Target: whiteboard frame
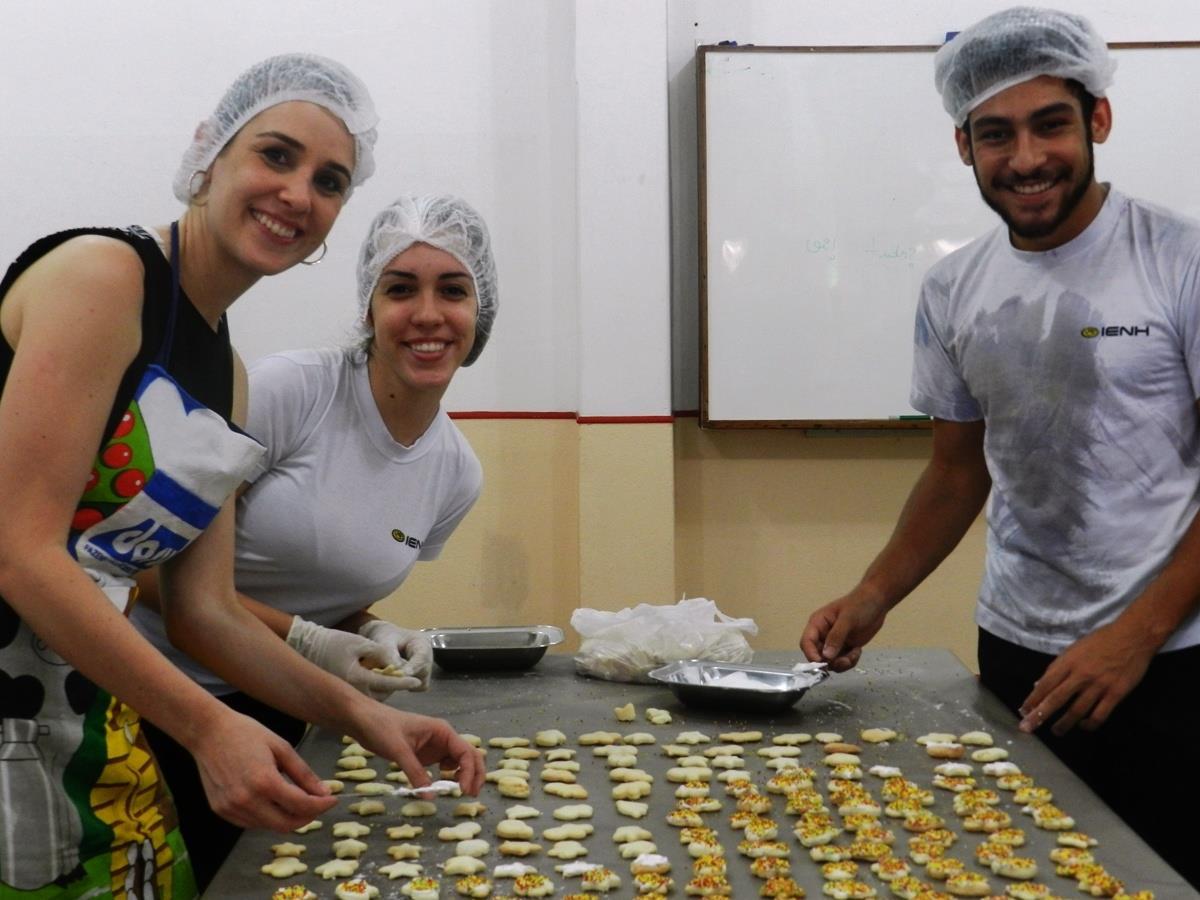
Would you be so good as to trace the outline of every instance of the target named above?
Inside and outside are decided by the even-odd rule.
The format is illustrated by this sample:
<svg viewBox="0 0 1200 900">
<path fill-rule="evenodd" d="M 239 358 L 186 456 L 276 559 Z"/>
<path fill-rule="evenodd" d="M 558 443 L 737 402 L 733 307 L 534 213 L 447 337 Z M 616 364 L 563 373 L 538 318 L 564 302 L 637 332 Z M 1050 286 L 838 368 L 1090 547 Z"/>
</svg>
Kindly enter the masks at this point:
<svg viewBox="0 0 1200 900">
<path fill-rule="evenodd" d="M 708 68 L 706 58 L 709 53 L 732 54 L 794 53 L 799 54 L 855 54 L 934 53 L 941 45 L 837 45 L 833 46 L 771 45 L 736 46 L 707 43 L 696 48 L 698 174 L 698 252 L 700 391 L 700 427 L 714 429 L 796 428 L 815 430 L 930 430 L 933 422 L 926 417 L 905 417 L 889 419 L 861 418 L 835 419 L 714 419 L 709 416 L 710 373 L 708 348 L 709 340 L 708 180 L 706 76 Z M 1107 44 L 1110 49 L 1200 49 L 1200 41 L 1156 41 L 1152 42 L 1115 42 Z"/>
</svg>

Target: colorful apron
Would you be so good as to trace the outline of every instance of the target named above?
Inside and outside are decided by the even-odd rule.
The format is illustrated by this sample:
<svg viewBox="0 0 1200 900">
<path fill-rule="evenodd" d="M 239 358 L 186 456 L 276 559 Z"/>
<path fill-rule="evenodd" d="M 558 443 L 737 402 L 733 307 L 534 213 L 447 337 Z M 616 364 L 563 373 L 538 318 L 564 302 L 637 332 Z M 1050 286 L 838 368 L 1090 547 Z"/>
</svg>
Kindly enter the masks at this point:
<svg viewBox="0 0 1200 900">
<path fill-rule="evenodd" d="M 46 646 L 0 598 L 0 900 L 108 900 L 192 900 L 197 892 L 170 798 L 133 710 L 92 683 Z M 130 614 L 135 573 L 170 559 L 199 535 L 262 455 L 264 448 L 188 395 L 166 371 L 179 299 L 177 228 L 172 226 L 173 297 L 164 339 L 155 363 L 147 368 L 130 405 L 99 454 L 72 522 L 68 550 L 120 611 Z"/>
</svg>

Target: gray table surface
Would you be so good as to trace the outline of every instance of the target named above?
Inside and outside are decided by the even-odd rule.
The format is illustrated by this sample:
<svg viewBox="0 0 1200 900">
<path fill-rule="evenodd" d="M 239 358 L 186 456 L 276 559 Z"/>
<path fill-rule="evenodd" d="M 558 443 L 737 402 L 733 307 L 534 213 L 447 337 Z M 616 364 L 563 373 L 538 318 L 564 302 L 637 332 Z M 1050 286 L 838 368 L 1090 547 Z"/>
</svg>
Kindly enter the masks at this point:
<svg viewBox="0 0 1200 900">
<path fill-rule="evenodd" d="M 663 817 L 674 804 L 674 786 L 664 778 L 670 762 L 653 744 L 639 748 L 639 766 L 655 776 L 649 815 L 638 823 L 616 813 L 604 763 L 576 740 L 588 731 L 651 732 L 660 744 L 671 743 L 681 730 L 702 730 L 716 740 L 718 732 L 755 729 L 765 732 L 762 744 L 747 746 L 747 767 L 760 785 L 771 772 L 752 751 L 778 733 L 833 731 L 858 744 L 861 729 L 884 725 L 900 732 L 901 739 L 886 745 L 863 745 L 863 769 L 878 763 L 899 766 L 909 778 L 929 787 L 935 763 L 913 739 L 925 733 L 986 730 L 1023 770 L 1054 791 L 1055 802 L 1075 818 L 1078 828 L 1097 838 L 1096 858 L 1131 889 L 1153 889 L 1160 900 L 1199 896 L 1035 738 L 1017 732 L 1015 719 L 948 650 L 884 650 L 867 652 L 855 671 L 835 676 L 810 691 L 788 712 L 769 716 L 716 712 L 683 707 L 666 687 L 605 682 L 576 676 L 571 656 L 550 654 L 531 670 L 515 673 L 436 674 L 430 692 L 392 698 L 406 709 L 447 718 L 460 730 L 484 737 L 532 736 L 541 729 L 563 730 L 584 768 L 579 774 L 594 809 L 595 834 L 585 840 L 588 861 L 605 864 L 622 876 L 622 887 L 608 897 L 634 897 L 628 862 L 620 858 L 610 835 L 619 824 L 639 824 L 653 832 L 660 851 L 671 859 L 678 897 L 691 873 L 690 858 Z M 312 867 L 331 858 L 331 823 L 359 818 L 344 808 L 357 798 L 349 784 L 321 830 L 287 838 L 267 831 L 247 831 L 207 892 L 205 898 L 268 898 L 279 884 L 304 883 L 321 898 L 333 898 L 335 883 L 315 877 Z M 500 861 L 494 828 L 510 804 L 525 803 L 543 811 L 532 823 L 536 831 L 559 823 L 550 815 L 557 806 L 574 802 L 545 795 L 537 775 L 542 765 L 532 761 L 530 800 L 516 801 L 500 797 L 494 785 L 487 783 L 480 798 L 488 807 L 480 837 L 492 843 L 488 869 Z M 359 871 L 388 898 L 402 898 L 400 881 L 389 881 L 375 870 L 388 862 L 385 827 L 399 823 L 400 797 L 383 797 L 388 813 L 359 820 L 374 827 Z M 1063 896 L 1081 896 L 1073 881 L 1055 875 L 1047 854 L 1054 845 L 1054 834 L 1038 830 L 1005 793 L 1003 806 L 1030 838 L 1021 854 L 1037 859 L 1039 878 Z M 734 803 L 714 780 L 713 796 L 723 798 L 723 812 L 704 816 L 717 827 L 726 849 L 734 897 L 758 897 L 758 883 L 735 848 L 741 836 L 726 824 Z M 288 839 L 307 844 L 308 873 L 279 882 L 259 872 L 272 857 L 270 845 Z M 435 863 L 452 856 L 454 845 L 437 841 L 437 828 L 462 821 L 451 816 L 456 800 L 445 798 L 435 816 L 417 821 L 425 826 L 423 863 L 427 874 L 438 875 Z M 822 897 L 820 869 L 790 835 L 792 817 L 783 815 L 778 797 L 775 814 L 782 838 L 793 844 L 793 875 L 812 897 Z M 342 747 L 341 736 L 312 730 L 301 744 L 302 755 L 322 777 L 332 777 Z M 962 838 L 951 853 L 979 872 L 972 850 L 982 837 L 964 832 L 947 792 L 937 789 L 934 808 Z M 578 881 L 554 873 L 554 859 L 541 855 L 524 860 L 555 881 L 557 897 L 578 889 Z M 670 725 L 652 726 L 643 718 L 646 707 L 667 708 L 674 718 Z M 787 665 L 799 659 L 787 653 L 758 653 L 756 664 Z M 639 720 L 618 724 L 612 708 L 633 701 Z M 800 762 L 821 769 L 820 746 L 804 746 Z M 895 819 L 883 819 L 897 834 L 896 855 L 905 855 L 907 834 Z M 882 898 L 892 895 L 868 870 L 862 879 L 874 884 Z M 503 750 L 488 751 L 488 769 L 497 768 Z M 867 774 L 863 781 L 878 798 L 879 779 Z M 441 882 L 443 897 L 457 896 L 448 877 Z M 1004 878 L 990 877 L 995 894 L 1003 893 Z M 495 894 L 503 894 L 512 882 L 498 881 Z M 381 780 L 388 765 L 375 758 Z M 990 783 L 975 766 L 981 788 Z"/>
</svg>

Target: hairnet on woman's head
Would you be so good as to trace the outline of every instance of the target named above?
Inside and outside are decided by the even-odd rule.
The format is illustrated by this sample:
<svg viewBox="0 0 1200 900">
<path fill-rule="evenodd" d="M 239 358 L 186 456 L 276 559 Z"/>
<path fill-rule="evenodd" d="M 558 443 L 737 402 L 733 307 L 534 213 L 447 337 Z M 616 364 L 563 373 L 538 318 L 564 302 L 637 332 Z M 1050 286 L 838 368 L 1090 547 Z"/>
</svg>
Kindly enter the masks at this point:
<svg viewBox="0 0 1200 900">
<path fill-rule="evenodd" d="M 1055 10 L 1026 7 L 1013 7 L 987 17 L 958 34 L 935 53 L 935 84 L 943 99 L 944 106 L 958 127 L 962 127 L 971 111 L 988 99 L 1012 86 L 1042 75 L 1078 80 L 1093 96 L 1100 97 L 1111 83 L 1116 65 L 1104 41 L 1084 17 Z"/>
<path fill-rule="evenodd" d="M 275 56 L 258 63 L 241 74 L 224 94 L 212 115 L 201 124 L 185 154 L 173 182 L 174 195 L 186 204 L 193 198 L 191 182 L 196 171 L 206 171 L 223 148 L 251 118 L 268 108 L 288 101 L 305 101 L 321 106 L 340 119 L 355 141 L 355 158 L 348 197 L 353 188 L 364 182 L 374 171 L 373 148 L 377 134 L 375 129 L 378 119 L 372 100 L 364 84 L 341 63 L 313 54 L 294 53 Z"/>
<path fill-rule="evenodd" d="M 487 226 L 479 213 L 465 201 L 451 195 L 402 196 L 375 216 L 360 252 L 357 273 L 360 326 L 369 331 L 367 320 L 372 295 L 384 269 L 390 261 L 416 243 L 423 243 L 449 253 L 465 267 L 473 278 L 478 305 L 474 345 L 462 365 L 470 365 L 478 358 L 490 334 L 498 306 L 497 277 Z"/>
</svg>

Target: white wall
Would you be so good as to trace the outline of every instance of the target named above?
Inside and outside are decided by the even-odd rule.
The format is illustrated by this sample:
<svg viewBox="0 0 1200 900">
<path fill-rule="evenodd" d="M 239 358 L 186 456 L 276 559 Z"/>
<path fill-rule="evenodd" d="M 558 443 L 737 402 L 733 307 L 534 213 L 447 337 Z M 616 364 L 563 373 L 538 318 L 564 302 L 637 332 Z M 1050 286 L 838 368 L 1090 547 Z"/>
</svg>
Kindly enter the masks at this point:
<svg viewBox="0 0 1200 900">
<path fill-rule="evenodd" d="M 883 3 L 878 0 L 843 0 L 836 4 L 803 3 L 792 0 L 668 0 L 668 44 L 672 249 L 673 408 L 681 411 L 699 408 L 697 148 L 694 57 L 696 47 L 725 40 L 762 45 L 871 45 L 940 43 L 947 32 L 960 30 L 983 16 L 1015 4 L 1001 0 L 921 0 L 905 3 Z M 1200 40 L 1200 3 L 1175 0 L 1075 0 L 1069 3 L 1047 3 L 1087 15 L 1107 41 Z M 1172 115 L 1170 97 L 1149 97 L 1144 102 L 1160 105 L 1164 115 Z M 947 117 L 945 150 L 952 155 L 951 124 Z M 964 168 L 962 190 L 975 192 L 969 173 Z M 941 104 L 932 86 L 932 71 L 927 101 Z M 1120 109 L 1115 110 L 1116 127 L 1120 128 Z"/>
<path fill-rule="evenodd" d="M 328 257 L 316 268 L 299 267 L 258 284 L 230 313 L 236 344 L 247 360 L 278 349 L 335 342 L 346 335 L 354 312 L 354 255 L 373 213 L 402 191 L 454 191 L 478 206 L 491 227 L 500 276 L 501 306 L 492 342 L 477 364 L 457 377 L 446 402 L 451 409 L 570 411 L 579 409 L 579 277 L 577 255 L 576 115 L 574 6 L 557 0 L 361 0 L 340 5 L 317 0 L 209 0 L 150 4 L 128 0 L 41 0 L 0 6 L 0 169 L 9 175 L 0 180 L 0 259 L 6 262 L 40 234 L 81 224 L 163 223 L 181 212 L 169 185 L 189 136 L 236 74 L 260 58 L 293 49 L 321 53 L 347 63 L 370 87 L 381 117 L 376 174 L 353 197 L 330 236 Z M 662 220 L 666 214 L 665 148 L 660 173 Z M 666 342 L 667 300 L 663 289 L 660 345 Z M 657 264 L 666 272 L 665 229 Z"/>
</svg>

